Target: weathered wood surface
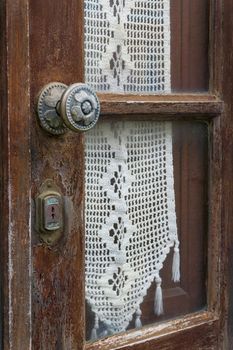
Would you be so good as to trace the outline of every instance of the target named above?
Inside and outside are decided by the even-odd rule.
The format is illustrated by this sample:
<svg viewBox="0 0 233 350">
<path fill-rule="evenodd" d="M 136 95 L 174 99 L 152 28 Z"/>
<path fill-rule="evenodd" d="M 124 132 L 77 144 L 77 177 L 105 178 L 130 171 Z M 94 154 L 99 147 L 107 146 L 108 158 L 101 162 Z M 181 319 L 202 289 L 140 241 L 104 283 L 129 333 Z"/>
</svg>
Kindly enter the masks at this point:
<svg viewBox="0 0 233 350">
<path fill-rule="evenodd" d="M 38 125 L 35 112 L 36 96 L 44 85 L 53 81 L 58 81 L 69 84 L 83 80 L 83 36 L 82 1 L 74 0 L 68 2 L 63 0 L 54 1 L 50 0 L 35 1 L 30 0 L 30 48 L 31 70 L 31 126 L 32 134 L 31 141 L 32 163 L 32 198 L 35 198 L 40 186 L 46 179 L 51 178 L 60 188 L 62 193 L 65 197 L 66 213 L 64 235 L 55 247 L 49 248 L 40 242 L 37 234 L 32 226 L 33 239 L 32 252 L 33 257 L 32 296 L 33 324 L 33 349 L 49 350 L 55 349 L 74 350 L 83 349 L 84 343 L 84 221 L 83 213 L 84 203 L 84 168 L 83 135 L 70 132 L 65 136 L 53 137 L 45 133 Z M 32 214 L 32 222 L 35 222 L 35 213 L 33 209 Z"/>
<path fill-rule="evenodd" d="M 223 152 L 222 157 L 223 161 L 222 176 L 222 231 L 224 239 L 222 246 L 222 249 L 225 255 L 224 265 L 221 266 L 221 273 L 225 276 L 225 280 L 221 287 L 222 288 L 223 298 L 225 297 L 227 301 L 227 306 L 223 301 L 221 310 L 222 318 L 222 325 L 225 321 L 225 313 L 227 308 L 228 332 L 228 344 L 225 344 L 225 348 L 232 349 L 233 347 L 233 204 L 232 200 L 233 196 L 233 120 L 233 112 L 233 59 L 232 61 L 233 53 L 233 3 L 229 0 L 224 0 L 220 3 L 223 7 L 223 12 L 224 16 L 222 21 L 223 27 L 218 36 L 219 46 L 216 51 L 216 52 L 221 54 L 220 47 L 222 51 L 222 69 L 218 77 L 218 84 L 221 88 L 219 92 L 220 95 L 224 101 L 225 111 L 221 118 L 222 142 L 222 148 Z M 228 289 L 224 289 L 226 285 Z"/>
<path fill-rule="evenodd" d="M 32 0 L 5 0 L 0 3 L 1 29 L 1 97 L 1 120 L 0 124 L 1 140 L 1 228 L 2 234 L 1 255 L 3 303 L 3 331 L 4 349 L 96 349 L 131 349 L 144 350 L 156 348 L 165 349 L 231 349 L 233 345 L 233 280 L 232 276 L 233 256 L 233 207 L 232 203 L 233 187 L 232 183 L 233 165 L 232 151 L 233 147 L 233 101 L 232 97 L 233 5 L 231 0 L 211 0 L 210 70 L 211 96 L 199 95 L 191 98 L 184 95 L 158 98 L 140 97 L 117 100 L 114 96 L 101 96 L 103 115 L 116 113 L 139 117 L 144 113 L 149 117 L 161 114 L 170 118 L 188 118 L 214 120 L 211 126 L 212 134 L 210 168 L 212 194 L 210 200 L 212 211 L 209 229 L 209 264 L 208 301 L 212 314 L 204 313 L 161 325 L 159 329 L 151 327 L 140 331 L 115 336 L 92 345 L 84 345 L 84 281 L 83 190 L 83 141 L 81 136 L 71 134 L 56 139 L 45 135 L 35 121 L 35 97 L 43 85 L 51 81 L 70 83 L 83 80 L 83 12 L 81 0 L 36 1 Z M 191 92 L 195 86 L 198 90 L 207 88 L 206 59 L 206 42 L 208 34 L 202 35 L 208 23 L 204 24 L 207 0 L 203 2 L 205 9 L 200 9 L 201 1 L 174 0 L 180 9 L 188 13 L 192 6 L 197 6 L 192 15 L 199 14 L 196 34 L 189 30 L 192 40 L 185 36 L 185 29 L 189 24 L 183 16 L 181 25 L 176 13 L 176 29 L 186 43 L 182 48 L 182 53 L 176 48 L 182 45 L 171 44 L 177 55 L 176 60 L 181 62 L 172 86 L 179 91 L 186 87 Z M 67 215 L 72 219 L 63 238 L 56 248 L 49 249 L 40 243 L 33 226 L 34 218 L 33 200 L 40 184 L 48 177 L 53 178 L 63 191 L 70 209 Z M 194 55 L 189 43 L 196 43 L 200 39 L 198 52 Z M 33 237 L 32 250 L 33 268 L 31 264 L 31 232 Z M 187 58 L 195 63 L 187 66 Z M 32 203 L 32 218 L 29 210 Z M 228 313 L 227 329 L 225 320 Z M 198 58 L 200 65 L 195 67 Z M 30 299 L 32 286 L 32 304 Z"/>
<path fill-rule="evenodd" d="M 1 94 L 1 190 L 1 276 L 3 282 L 3 317 L 3 337 L 4 349 L 30 349 L 31 343 L 31 286 L 30 282 L 31 270 L 31 253 L 30 246 L 31 242 L 30 204 L 31 179 L 30 162 L 30 143 L 29 139 L 30 125 L 29 74 L 28 11 L 28 0 L 22 0 L 10 1 L 6 0 L 0 3 L 1 48 L 0 52 L 1 68 L 0 78 Z"/>
<path fill-rule="evenodd" d="M 123 118 L 127 115 L 139 115 L 139 118 L 148 118 L 148 114 L 152 118 L 157 117 L 173 119 L 193 119 L 193 117 L 201 119 L 206 119 L 218 115 L 222 112 L 224 107 L 222 101 L 213 95 L 200 94 L 192 95 L 183 94 L 179 95 L 158 96 L 128 95 L 102 94 L 98 94 L 101 105 L 101 117 L 111 117 L 113 115 Z"/>
<path fill-rule="evenodd" d="M 213 314 L 207 312 L 203 312 L 198 314 L 194 314 L 190 316 L 186 316 L 178 320 L 161 324 L 156 330 L 154 327 L 146 327 L 140 330 L 132 331 L 128 332 L 123 336 L 120 334 L 110 338 L 97 341 L 96 343 L 90 343 L 86 346 L 85 350 L 118 350 L 122 349 L 127 350 L 149 350 L 153 349 L 170 350 L 176 349 L 183 350 L 188 350 L 186 349 L 194 350 L 198 349 L 205 350 L 218 350 L 218 332 L 219 326 L 218 321 Z"/>
</svg>

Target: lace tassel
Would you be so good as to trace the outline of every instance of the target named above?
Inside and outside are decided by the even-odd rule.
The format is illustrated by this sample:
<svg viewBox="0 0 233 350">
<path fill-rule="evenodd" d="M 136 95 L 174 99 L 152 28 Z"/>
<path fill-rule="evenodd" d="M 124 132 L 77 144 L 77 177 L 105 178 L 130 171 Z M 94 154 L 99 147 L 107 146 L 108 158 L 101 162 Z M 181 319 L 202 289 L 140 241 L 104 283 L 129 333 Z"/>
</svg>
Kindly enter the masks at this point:
<svg viewBox="0 0 233 350">
<path fill-rule="evenodd" d="M 106 330 L 104 330 L 103 334 L 102 332 L 102 337 L 106 337 L 108 335 L 108 331 Z"/>
<path fill-rule="evenodd" d="M 160 277 L 159 276 L 155 278 L 156 286 L 155 296 L 154 303 L 154 313 L 159 316 L 159 315 L 163 314 L 163 300 L 161 284 L 162 281 Z"/>
<path fill-rule="evenodd" d="M 98 336 L 97 335 L 97 331 L 99 327 L 99 319 L 97 315 L 95 313 L 95 321 L 94 326 L 91 332 L 91 340 L 97 340 Z"/>
<path fill-rule="evenodd" d="M 173 260 L 172 271 L 172 280 L 175 282 L 179 282 L 180 280 L 180 256 L 179 247 L 177 243 L 176 246 L 174 248 Z"/>
<path fill-rule="evenodd" d="M 142 327 L 141 318 L 142 313 L 140 308 L 139 306 L 136 312 L 135 329 L 136 328 L 140 328 Z"/>
<path fill-rule="evenodd" d="M 99 338 L 103 338 L 107 336 L 108 336 L 109 333 L 108 330 L 106 330 L 102 331 L 99 335 Z"/>
</svg>

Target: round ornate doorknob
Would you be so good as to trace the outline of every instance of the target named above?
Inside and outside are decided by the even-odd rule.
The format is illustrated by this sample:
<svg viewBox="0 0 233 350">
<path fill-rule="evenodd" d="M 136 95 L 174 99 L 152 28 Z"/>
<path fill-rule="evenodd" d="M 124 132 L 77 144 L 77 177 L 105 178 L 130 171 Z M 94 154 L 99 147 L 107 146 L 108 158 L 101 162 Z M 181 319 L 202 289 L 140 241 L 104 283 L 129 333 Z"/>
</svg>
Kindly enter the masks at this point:
<svg viewBox="0 0 233 350">
<path fill-rule="evenodd" d="M 100 113 L 100 105 L 96 94 L 88 85 L 81 83 L 77 83 L 67 86 L 64 84 L 55 82 L 47 85 L 43 88 L 39 96 L 37 110 L 40 124 L 45 130 L 54 135 L 64 134 L 68 129 L 68 128 L 76 132 L 89 130 L 95 125 L 98 120 Z"/>
<path fill-rule="evenodd" d="M 100 107 L 98 99 L 96 95 L 92 89 L 86 84 L 78 83 L 70 86 L 65 90 L 61 98 L 59 108 L 60 114 L 66 126 L 74 131 L 86 131 L 90 129 L 95 125 L 98 120 L 100 112 Z"/>
</svg>

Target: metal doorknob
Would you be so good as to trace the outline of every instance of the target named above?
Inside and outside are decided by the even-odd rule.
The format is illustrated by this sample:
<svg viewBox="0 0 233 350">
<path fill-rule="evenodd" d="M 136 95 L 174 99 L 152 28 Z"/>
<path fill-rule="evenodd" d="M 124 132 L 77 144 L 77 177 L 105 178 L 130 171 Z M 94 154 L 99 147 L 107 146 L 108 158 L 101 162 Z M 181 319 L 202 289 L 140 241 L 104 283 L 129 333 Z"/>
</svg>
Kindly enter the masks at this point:
<svg viewBox="0 0 233 350">
<path fill-rule="evenodd" d="M 100 113 L 100 106 L 98 98 L 95 92 L 88 85 L 81 83 L 76 83 L 69 86 L 58 82 L 54 82 L 45 86 L 40 92 L 37 105 L 37 112 L 40 124 L 44 130 L 54 135 L 60 135 L 65 133 L 68 129 L 68 128 L 76 132 L 89 130 L 97 123 Z"/>
</svg>

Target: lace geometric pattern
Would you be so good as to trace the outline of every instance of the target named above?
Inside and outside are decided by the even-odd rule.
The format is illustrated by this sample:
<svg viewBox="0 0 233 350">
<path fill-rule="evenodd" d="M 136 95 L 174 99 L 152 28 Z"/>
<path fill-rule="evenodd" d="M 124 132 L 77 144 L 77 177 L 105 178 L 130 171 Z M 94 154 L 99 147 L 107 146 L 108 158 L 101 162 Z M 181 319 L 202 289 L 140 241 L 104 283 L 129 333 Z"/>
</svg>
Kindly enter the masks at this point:
<svg viewBox="0 0 233 350">
<path fill-rule="evenodd" d="M 173 169 L 172 140 L 172 126 L 170 122 L 126 121 L 124 122 L 101 122 L 86 135 L 85 141 L 86 181 L 86 204 L 85 208 L 86 228 L 86 251 L 85 255 L 86 277 L 86 299 L 95 315 L 95 322 L 90 338 L 95 339 L 118 332 L 125 331 L 131 320 L 135 318 L 135 327 L 142 327 L 140 305 L 152 282 L 156 281 L 156 287 L 154 303 L 154 312 L 158 315 L 163 314 L 163 303 L 160 271 L 171 247 L 174 247 L 172 279 L 179 282 L 180 274 L 179 244 L 176 222 Z"/>
<path fill-rule="evenodd" d="M 85 81 L 89 84 L 97 91 L 111 92 L 144 93 L 170 93 L 170 0 L 84 0 L 85 12 L 84 11 L 85 29 Z"/>
</svg>

